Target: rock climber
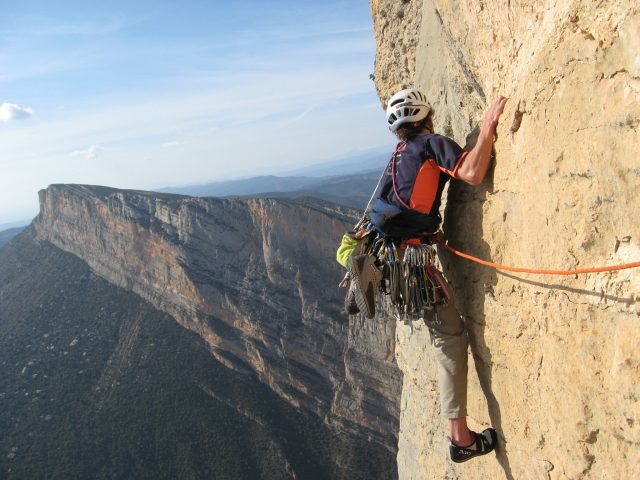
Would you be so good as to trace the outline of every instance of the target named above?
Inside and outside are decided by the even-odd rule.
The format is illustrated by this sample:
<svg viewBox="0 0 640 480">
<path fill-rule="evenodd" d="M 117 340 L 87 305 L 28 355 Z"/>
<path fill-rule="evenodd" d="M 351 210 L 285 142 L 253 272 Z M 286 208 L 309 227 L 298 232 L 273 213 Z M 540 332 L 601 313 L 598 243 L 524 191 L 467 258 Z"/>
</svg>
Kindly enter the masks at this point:
<svg viewBox="0 0 640 480">
<path fill-rule="evenodd" d="M 400 240 L 431 235 L 437 232 L 441 221 L 439 212 L 442 192 L 447 181 L 452 178 L 474 185 L 480 185 L 489 169 L 496 128 L 507 99 L 501 96 L 489 108 L 484 115 L 476 145 L 467 152 L 451 139 L 434 133 L 433 117 L 434 112 L 425 95 L 415 88 L 407 88 L 390 97 L 386 111 L 389 128 L 398 138 L 399 142 L 374 194 L 372 202 L 366 212 L 366 217 L 379 234 Z M 467 428 L 467 409 L 468 336 L 466 327 L 450 297 L 448 302 L 424 312 L 424 321 L 428 328 L 439 365 L 439 390 L 442 415 L 448 419 L 450 430 L 449 445 L 451 460 L 459 463 L 495 450 L 498 439 L 496 431 L 491 427 L 478 434 Z M 350 313 L 358 309 L 371 319 L 375 313 L 375 297 L 382 275 L 374 255 L 353 255 L 348 261 L 353 295 L 358 305 L 352 305 Z"/>
</svg>

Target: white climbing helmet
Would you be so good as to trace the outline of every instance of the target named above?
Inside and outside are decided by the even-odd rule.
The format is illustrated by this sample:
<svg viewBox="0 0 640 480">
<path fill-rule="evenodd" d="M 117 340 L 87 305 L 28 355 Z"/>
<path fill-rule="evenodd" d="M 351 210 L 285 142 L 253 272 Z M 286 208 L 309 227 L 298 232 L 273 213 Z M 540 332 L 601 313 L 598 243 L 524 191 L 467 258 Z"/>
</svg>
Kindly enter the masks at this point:
<svg viewBox="0 0 640 480">
<path fill-rule="evenodd" d="M 388 103 L 386 112 L 389 128 L 393 133 L 403 124 L 413 122 L 422 121 L 433 110 L 425 95 L 416 89 L 412 88 L 408 88 L 400 91 L 392 96 Z"/>
</svg>

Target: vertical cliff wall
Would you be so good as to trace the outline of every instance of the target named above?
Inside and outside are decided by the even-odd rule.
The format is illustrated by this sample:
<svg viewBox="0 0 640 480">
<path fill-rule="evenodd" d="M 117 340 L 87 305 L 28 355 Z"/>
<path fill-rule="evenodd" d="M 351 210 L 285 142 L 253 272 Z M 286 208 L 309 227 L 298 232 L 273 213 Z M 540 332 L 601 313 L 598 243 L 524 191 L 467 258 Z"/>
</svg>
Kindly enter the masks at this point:
<svg viewBox="0 0 640 480">
<path fill-rule="evenodd" d="M 508 2 L 423 0 L 371 0 L 377 47 L 375 81 L 382 103 L 397 89 L 413 84 L 426 92 L 436 109 L 436 128 L 465 145 L 488 104 L 500 94 L 510 98 L 498 129 L 495 167 L 480 188 L 454 184 L 449 190 L 444 231 L 454 246 L 495 262 L 513 265 L 563 269 L 616 264 L 640 260 L 640 157 L 640 15 L 637 1 L 512 1 Z M 397 356 L 404 374 L 398 461 L 400 478 L 634 478 L 640 475 L 640 408 L 637 385 L 640 380 L 639 269 L 566 277 L 503 274 L 445 254 L 443 264 L 457 292 L 457 304 L 469 325 L 472 348 L 470 376 L 470 422 L 476 429 L 492 423 L 500 432 L 502 445 L 497 455 L 456 466 L 449 463 L 444 439 L 445 423 L 439 419 L 434 369 L 426 330 L 417 324 L 413 336 L 400 324 L 397 331 Z"/>
<path fill-rule="evenodd" d="M 114 284 L 134 292 L 177 320 L 179 324 L 199 334 L 208 343 L 214 356 L 224 365 L 241 372 L 255 373 L 261 381 L 294 406 L 311 411 L 336 428 L 379 443 L 391 451 L 396 451 L 401 375 L 394 360 L 394 322 L 362 321 L 347 323 L 342 307 L 342 292 L 336 286 L 341 277 L 340 267 L 333 259 L 336 242 L 354 221 L 342 209 L 308 202 L 264 199 L 230 200 L 195 198 L 77 185 L 54 185 L 40 192 L 41 212 L 33 224 L 39 237 L 81 258 L 99 275 Z"/>
</svg>

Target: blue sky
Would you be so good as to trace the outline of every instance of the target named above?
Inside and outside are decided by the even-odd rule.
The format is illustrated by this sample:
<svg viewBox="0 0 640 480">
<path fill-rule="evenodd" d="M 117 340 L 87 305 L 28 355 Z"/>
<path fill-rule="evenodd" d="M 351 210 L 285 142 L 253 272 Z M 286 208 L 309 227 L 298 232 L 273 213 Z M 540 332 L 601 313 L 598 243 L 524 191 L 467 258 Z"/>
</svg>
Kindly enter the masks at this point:
<svg viewBox="0 0 640 480">
<path fill-rule="evenodd" d="M 368 1 L 245 1 L 241 2 L 193 1 L 120 1 L 98 2 L 3 0 L 0 28 L 0 224 L 33 216 L 37 211 L 37 191 L 52 183 L 89 183 L 125 188 L 148 189 L 272 173 L 394 143 L 369 75 L 373 71 L 374 41 Z"/>
</svg>

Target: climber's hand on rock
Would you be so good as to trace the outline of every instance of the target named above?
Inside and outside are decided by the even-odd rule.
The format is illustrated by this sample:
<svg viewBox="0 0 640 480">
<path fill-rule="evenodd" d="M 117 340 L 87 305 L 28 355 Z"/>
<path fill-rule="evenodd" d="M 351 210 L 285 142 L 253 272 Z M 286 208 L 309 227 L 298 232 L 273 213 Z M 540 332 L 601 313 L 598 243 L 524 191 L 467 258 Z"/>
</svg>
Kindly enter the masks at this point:
<svg viewBox="0 0 640 480">
<path fill-rule="evenodd" d="M 508 99 L 507 97 L 500 96 L 488 110 L 485 114 L 483 122 L 484 127 L 494 131 L 497 126 L 499 119 L 500 115 L 503 113 L 504 107 Z"/>
</svg>

